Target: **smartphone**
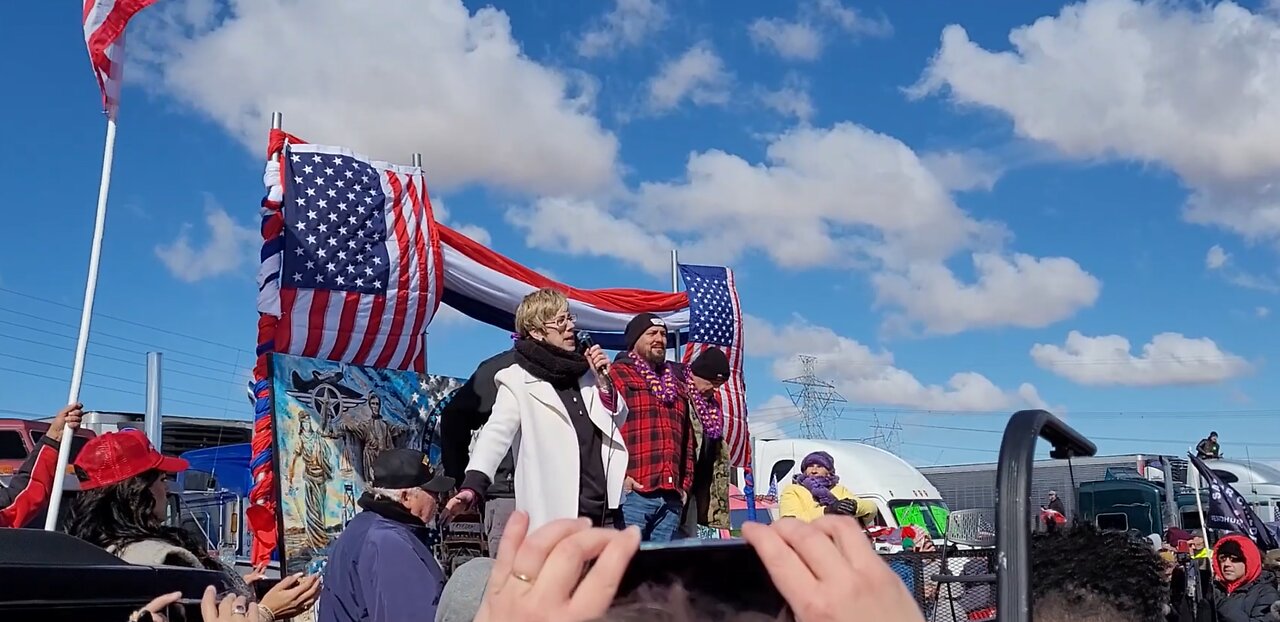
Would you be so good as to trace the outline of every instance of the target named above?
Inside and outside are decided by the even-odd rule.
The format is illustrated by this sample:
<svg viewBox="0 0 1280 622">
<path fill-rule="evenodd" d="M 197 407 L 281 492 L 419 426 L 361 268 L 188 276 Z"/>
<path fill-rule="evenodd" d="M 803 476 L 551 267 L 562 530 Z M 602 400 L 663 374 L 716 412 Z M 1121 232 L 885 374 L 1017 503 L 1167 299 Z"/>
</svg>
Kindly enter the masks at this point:
<svg viewBox="0 0 1280 622">
<path fill-rule="evenodd" d="M 787 608 L 787 604 L 775 588 L 762 562 L 752 547 L 743 539 L 726 539 L 714 540 L 685 539 L 662 543 L 644 542 L 633 558 L 621 581 L 615 602 L 625 601 L 645 584 L 668 585 L 678 582 L 692 595 L 706 597 L 732 606 L 739 611 L 749 611 L 775 616 Z"/>
</svg>

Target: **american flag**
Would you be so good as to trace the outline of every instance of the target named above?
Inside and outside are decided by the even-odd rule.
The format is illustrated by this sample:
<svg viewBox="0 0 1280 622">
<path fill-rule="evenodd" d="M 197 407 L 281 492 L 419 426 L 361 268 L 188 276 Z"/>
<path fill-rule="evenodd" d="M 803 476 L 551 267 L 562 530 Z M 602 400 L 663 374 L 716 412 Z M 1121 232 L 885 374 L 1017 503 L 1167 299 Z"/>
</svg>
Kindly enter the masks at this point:
<svg viewBox="0 0 1280 622">
<path fill-rule="evenodd" d="M 731 460 L 735 466 L 749 466 L 750 454 L 750 437 L 747 421 L 746 393 L 743 375 L 743 344 L 742 317 L 732 270 L 725 267 L 715 266 L 679 265 L 680 272 L 690 303 L 689 341 L 682 357 L 687 364 L 708 348 L 717 347 L 724 351 L 730 363 L 730 378 L 721 388 L 718 394 L 724 417 L 724 438 L 729 449 Z"/>
<path fill-rule="evenodd" d="M 86 44 L 94 71 L 102 93 L 104 109 L 110 118 L 115 119 L 118 107 L 124 57 L 124 34 L 127 23 L 137 12 L 152 4 L 157 0 L 84 0 L 82 22 Z"/>
<path fill-rule="evenodd" d="M 287 145 L 279 162 L 268 164 L 268 178 L 278 170 L 279 191 L 268 194 L 279 197 L 280 233 L 277 244 L 268 239 L 263 251 L 264 294 L 259 300 L 259 310 L 278 317 L 271 351 L 382 368 L 425 370 L 425 330 L 438 306 L 441 295 L 439 240 L 421 169 L 370 161 L 343 148 L 308 145 Z M 278 288 L 278 297 L 269 295 Z"/>
</svg>

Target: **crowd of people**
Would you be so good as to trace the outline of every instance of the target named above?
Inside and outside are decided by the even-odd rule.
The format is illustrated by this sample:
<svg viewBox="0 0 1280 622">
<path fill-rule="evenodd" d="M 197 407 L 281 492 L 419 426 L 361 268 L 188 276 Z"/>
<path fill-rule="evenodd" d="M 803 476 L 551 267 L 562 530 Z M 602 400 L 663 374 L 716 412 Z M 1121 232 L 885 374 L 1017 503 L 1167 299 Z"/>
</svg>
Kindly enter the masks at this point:
<svg viewBox="0 0 1280 622">
<path fill-rule="evenodd" d="M 675 585 L 652 584 L 618 599 L 623 574 L 643 543 L 697 537 L 700 526 L 728 528 L 726 447 L 716 390 L 730 378 L 728 358 L 711 348 L 687 365 L 666 360 L 668 326 L 657 316 L 641 313 L 625 329 L 625 350 L 610 360 L 598 346 L 582 344 L 564 294 L 547 288 L 526 296 L 515 314 L 514 347 L 483 362 L 441 414 L 443 465 L 438 471 L 418 449 L 389 449 L 372 458 L 369 483 L 358 503 L 362 510 L 333 542 L 323 576 L 290 575 L 257 597 L 252 585 L 263 577 L 259 570 L 242 577 L 182 530 L 165 524 L 168 477 L 187 468 L 185 460 L 161 455 L 139 430 L 104 433 L 85 443 L 74 464 L 82 492 L 71 502 L 65 531 L 134 564 L 180 566 L 221 572 L 229 591 L 207 590 L 201 604 L 206 621 L 271 622 L 314 610 L 321 622 L 416 620 L 516 622 L 528 620 L 889 620 L 966 619 L 936 583 L 916 593 L 874 550 L 865 532 L 876 516 L 876 506 L 842 485 L 831 454 L 809 453 L 779 496 L 780 520 L 772 524 L 746 523 L 740 531 L 790 610 L 783 617 L 762 615 Z M 1033 537 L 1032 575 L 1036 620 L 1280 622 L 1274 555 L 1266 558 L 1250 539 L 1227 534 L 1211 549 L 1190 533 L 1172 529 L 1158 543 L 1076 527 Z M 43 508 L 51 490 L 59 440 L 81 422 L 80 404 L 61 411 L 0 502 L 0 526 L 22 526 Z M 464 563 L 448 578 L 427 542 L 428 527 L 467 513 L 481 515 L 492 555 Z M 134 613 L 132 620 L 161 620 L 179 594 L 166 594 Z M 936 545 L 922 533 L 906 549 L 931 553 Z M 1048 507 L 1062 506 L 1053 494 Z"/>
</svg>

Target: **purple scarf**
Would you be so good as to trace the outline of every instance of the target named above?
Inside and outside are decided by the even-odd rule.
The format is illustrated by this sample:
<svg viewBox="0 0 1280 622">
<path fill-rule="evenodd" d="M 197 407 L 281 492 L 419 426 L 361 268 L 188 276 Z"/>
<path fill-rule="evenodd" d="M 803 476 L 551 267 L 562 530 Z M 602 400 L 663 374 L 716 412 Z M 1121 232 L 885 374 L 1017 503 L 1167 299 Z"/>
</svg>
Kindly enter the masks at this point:
<svg viewBox="0 0 1280 622">
<path fill-rule="evenodd" d="M 793 476 L 793 482 L 802 486 L 808 490 L 821 507 L 830 506 L 839 500 L 831 493 L 831 488 L 837 485 L 841 479 L 836 475 L 821 476 L 817 477 L 800 473 Z"/>
</svg>

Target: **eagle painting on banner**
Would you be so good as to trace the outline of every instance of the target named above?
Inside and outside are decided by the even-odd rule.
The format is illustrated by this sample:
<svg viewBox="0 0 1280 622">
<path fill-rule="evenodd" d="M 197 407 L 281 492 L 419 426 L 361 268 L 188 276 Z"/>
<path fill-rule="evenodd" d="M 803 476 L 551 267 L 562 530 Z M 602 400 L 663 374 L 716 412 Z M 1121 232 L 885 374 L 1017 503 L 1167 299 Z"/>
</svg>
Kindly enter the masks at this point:
<svg viewBox="0 0 1280 622">
<path fill-rule="evenodd" d="M 271 375 L 280 493 L 280 532 L 283 536 L 285 573 L 319 570 L 335 537 L 360 510 L 356 502 L 372 478 L 372 465 L 378 454 L 390 448 L 420 448 L 439 467 L 438 412 L 462 381 L 456 378 L 342 364 L 328 361 L 276 354 L 271 356 Z"/>
</svg>

